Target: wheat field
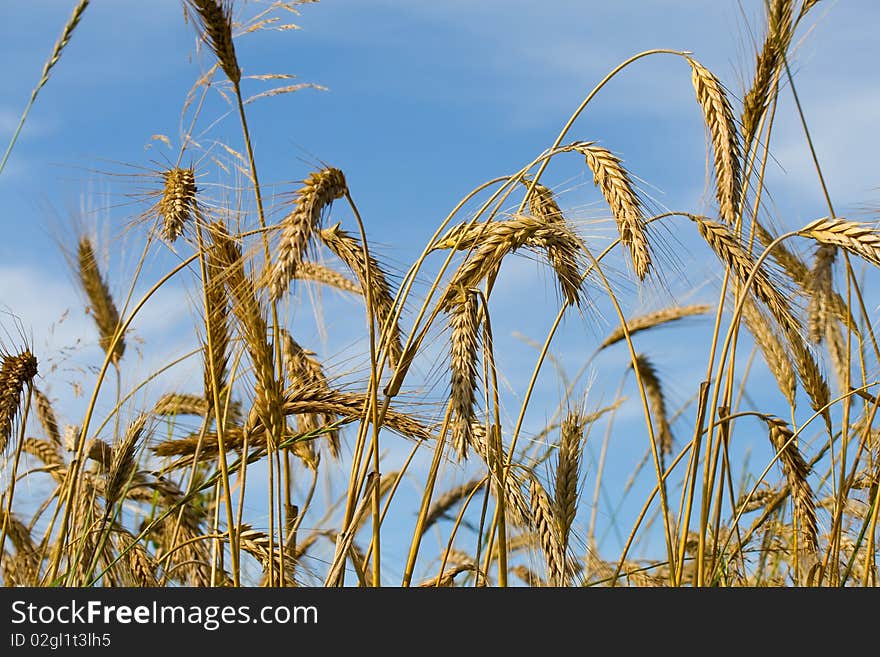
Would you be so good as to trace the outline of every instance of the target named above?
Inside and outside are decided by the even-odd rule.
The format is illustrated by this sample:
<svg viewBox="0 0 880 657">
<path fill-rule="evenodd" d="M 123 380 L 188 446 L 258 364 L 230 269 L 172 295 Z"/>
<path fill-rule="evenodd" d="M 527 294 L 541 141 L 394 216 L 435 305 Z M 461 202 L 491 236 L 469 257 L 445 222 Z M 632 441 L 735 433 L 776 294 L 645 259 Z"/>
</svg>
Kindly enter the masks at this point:
<svg viewBox="0 0 880 657">
<path fill-rule="evenodd" d="M 135 259 L 129 279 L 112 278 L 107 266 L 109 245 L 87 215 L 71 223 L 53 252 L 68 264 L 98 358 L 75 374 L 78 397 L 61 399 L 70 372 L 53 367 L 10 308 L 0 334 L 1 576 L 4 586 L 310 586 L 760 587 L 877 586 L 880 430 L 873 427 L 880 400 L 872 271 L 880 265 L 880 232 L 871 219 L 838 216 L 827 187 L 790 61 L 822 3 L 812 0 L 768 0 L 741 85 L 704 67 L 697 52 L 661 48 L 637 53 L 596 81 L 544 150 L 473 186 L 443 217 L 430 217 L 431 237 L 402 262 L 386 259 L 386 247 L 371 241 L 371 217 L 358 209 L 358 181 L 341 162 L 315 160 L 298 183 L 263 182 L 260 161 L 277 144 L 252 139 L 256 110 L 273 97 L 321 91 L 284 73 L 255 75 L 243 65 L 247 52 L 271 31 L 296 39 L 285 24 L 324 9 L 309 2 L 183 1 L 180 19 L 196 37 L 200 73 L 180 100 L 184 136 L 160 168 L 141 162 L 107 176 L 137 190 L 123 232 Z M 691 79 L 691 98 L 705 132 L 706 151 L 675 155 L 706 163 L 707 208 L 662 208 L 648 183 L 582 119 L 612 80 L 656 58 Z M 809 221 L 793 222 L 775 211 L 779 195 L 765 183 L 778 123 L 799 129 L 822 199 Z M 529 359 L 512 364 L 501 344 L 522 328 L 494 293 L 515 261 L 550 291 L 544 334 L 526 337 Z M 170 286 L 186 289 L 185 328 L 174 338 L 187 345 L 181 358 L 158 364 L 131 329 Z M 89 18 L 89 1 L 78 1 L 43 69 L 19 123 L 64 68 L 65 52 Z M 681 288 L 690 254 L 673 254 L 680 239 L 711 260 L 712 281 Z M 207 99 L 221 103 L 235 139 L 215 137 Z M 549 181 L 558 166 L 575 167 L 584 182 L 574 191 Z M 600 211 L 593 222 L 570 199 L 586 194 Z M 335 352 L 313 338 L 344 329 Z M 683 339 L 693 345 L 686 364 L 669 350 Z M 0 168 L 15 162 L 16 130 Z M 418 157 L 431 157 L 422 143 L 410 145 Z M 777 104 L 794 93 L 784 116 Z M 345 313 L 328 300 L 345 299 Z"/>
</svg>

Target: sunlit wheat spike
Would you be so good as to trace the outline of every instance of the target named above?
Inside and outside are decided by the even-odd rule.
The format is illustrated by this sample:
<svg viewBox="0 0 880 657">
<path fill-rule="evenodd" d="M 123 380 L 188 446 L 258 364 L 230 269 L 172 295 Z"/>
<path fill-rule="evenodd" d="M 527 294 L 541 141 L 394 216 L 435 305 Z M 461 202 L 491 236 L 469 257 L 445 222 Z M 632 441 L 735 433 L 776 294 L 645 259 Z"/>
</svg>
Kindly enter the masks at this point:
<svg viewBox="0 0 880 657">
<path fill-rule="evenodd" d="M 79 242 L 78 251 L 78 275 L 79 281 L 89 301 L 89 311 L 93 318 L 98 329 L 100 346 L 106 352 L 113 348 L 111 357 L 114 362 L 118 362 L 123 357 L 125 349 L 124 336 L 120 336 L 114 345 L 113 340 L 120 325 L 119 313 L 106 282 L 99 271 L 91 242 L 87 237 L 82 237 Z"/>
<path fill-rule="evenodd" d="M 346 292 L 357 294 L 362 294 L 362 289 L 358 284 L 339 273 L 333 270 L 313 262 L 304 262 L 300 263 L 296 270 L 296 278 L 302 280 L 308 280 L 322 283 Z"/>
<path fill-rule="evenodd" d="M 276 261 L 269 272 L 267 285 L 270 296 L 273 300 L 279 299 L 287 289 L 292 279 L 297 277 L 297 270 L 305 258 L 308 247 L 314 234 L 320 227 L 323 210 L 335 200 L 342 198 L 347 192 L 346 180 L 341 170 L 329 167 L 313 173 L 304 180 L 292 210 L 281 222 L 281 232 Z"/>
<path fill-rule="evenodd" d="M 737 220 L 741 189 L 740 143 L 733 111 L 722 85 L 714 75 L 694 59 L 688 58 L 692 71 L 692 81 L 698 101 L 702 108 L 705 120 L 712 142 L 716 183 L 716 193 L 719 203 L 720 216 L 727 225 L 733 226 Z"/>
<path fill-rule="evenodd" d="M 186 0 L 195 13 L 205 41 L 214 53 L 219 63 L 229 79 L 233 84 L 238 85 L 241 79 L 241 72 L 236 56 L 232 34 L 232 2 L 228 0 Z"/>
<path fill-rule="evenodd" d="M 665 400 L 659 378 L 653 365 L 646 355 L 638 354 L 635 363 L 638 373 L 645 387 L 645 392 L 650 403 L 652 419 L 657 430 L 658 447 L 662 455 L 667 455 L 672 452 L 673 442 L 671 431 L 669 426 Z"/>
<path fill-rule="evenodd" d="M 289 386 L 295 388 L 328 388 L 327 380 L 320 362 L 315 357 L 314 352 L 305 349 L 295 341 L 288 331 L 282 329 L 282 355 L 287 375 Z M 307 433 L 317 430 L 322 424 L 335 422 L 338 418 L 332 414 L 324 414 L 310 413 L 299 416 L 297 429 L 301 433 Z M 325 434 L 327 438 L 327 446 L 332 457 L 337 460 L 339 456 L 339 431 L 334 429 Z"/>
<path fill-rule="evenodd" d="M 563 586 L 565 558 L 565 554 L 559 540 L 550 499 L 543 487 L 535 478 L 530 478 L 530 505 L 532 518 L 546 562 L 547 568 L 548 582 L 553 586 Z"/>
<path fill-rule="evenodd" d="M 844 249 L 862 258 L 876 266 L 880 266 L 880 232 L 872 226 L 839 218 L 829 218 L 825 217 L 812 222 L 799 231 L 800 235 L 814 239 L 822 244 L 839 247 Z"/>
<path fill-rule="evenodd" d="M 800 527 L 806 538 L 808 548 L 813 552 L 818 551 L 818 534 L 815 504 L 812 490 L 807 479 L 810 469 L 793 439 L 793 433 L 785 421 L 774 417 L 764 417 L 765 421 L 768 425 L 770 442 L 779 456 L 779 460 L 791 492 Z"/>
<path fill-rule="evenodd" d="M 700 233 L 719 258 L 732 269 L 741 283 L 746 283 L 755 265 L 755 259 L 748 254 L 734 234 L 726 225 L 701 217 L 695 218 Z M 792 314 L 788 300 L 773 283 L 764 268 L 759 266 L 754 276 L 751 288 L 756 298 L 762 302 L 785 331 L 798 333 L 801 328 L 799 324 Z"/>
<path fill-rule="evenodd" d="M 561 290 L 568 304 L 580 306 L 582 293 L 581 277 L 578 265 L 578 259 L 583 251 L 582 241 L 562 223 L 549 223 L 528 215 L 514 215 L 510 219 L 483 224 L 486 228 L 477 246 L 456 272 L 440 303 L 445 311 L 454 303 L 460 289 L 476 288 L 481 281 L 497 273 L 505 257 L 523 247 L 542 250 L 547 254 L 552 248 L 559 257 L 551 262 L 556 271 Z"/>
<path fill-rule="evenodd" d="M 479 344 L 480 308 L 477 295 L 469 290 L 463 290 L 459 300 L 450 310 L 451 342 L 451 386 L 450 401 L 451 409 L 450 426 L 451 442 L 460 459 L 466 458 L 469 446 L 474 446 L 474 438 L 472 428 L 476 405 L 477 363 Z"/>
<path fill-rule="evenodd" d="M 274 351 L 268 342 L 266 321 L 263 309 L 256 295 L 254 283 L 246 273 L 240 247 L 219 222 L 211 226 L 210 234 L 224 273 L 224 281 L 231 300 L 231 308 L 236 319 L 254 370 L 255 383 L 254 390 L 254 407 L 262 426 L 269 431 L 270 448 L 284 435 L 284 425 L 280 385 L 275 377 Z"/>
<path fill-rule="evenodd" d="M 176 393 L 167 393 L 156 401 L 151 412 L 157 416 L 172 416 L 191 415 L 205 417 L 211 413 L 212 405 L 209 400 L 199 395 Z M 239 402 L 231 402 L 221 412 L 225 411 L 227 423 L 235 423 L 240 419 L 241 411 Z"/>
<path fill-rule="evenodd" d="M 829 320 L 829 307 L 833 290 L 833 265 L 836 255 L 836 247 L 828 244 L 820 244 L 815 253 L 813 268 L 810 273 L 808 310 L 808 336 L 811 342 L 820 343 L 825 334 L 825 326 Z"/>
<path fill-rule="evenodd" d="M 46 395 L 35 386 L 33 389 L 33 397 L 34 405 L 38 419 L 47 437 L 57 445 L 61 445 L 61 438 L 57 421 L 50 401 Z"/>
<path fill-rule="evenodd" d="M 530 587 L 543 587 L 547 585 L 537 574 L 525 565 L 520 564 L 512 568 L 511 572 L 519 578 Z"/>
<path fill-rule="evenodd" d="M 337 224 L 321 231 L 320 236 L 325 245 L 348 266 L 358 279 L 364 296 L 369 299 L 381 340 L 387 347 L 391 366 L 395 368 L 402 355 L 402 345 L 400 327 L 394 320 L 394 296 L 386 275 L 376 258 L 371 254 L 366 258 L 363 246 L 360 240 L 343 230 Z"/>
<path fill-rule="evenodd" d="M 461 564 L 447 569 L 441 574 L 419 584 L 420 588 L 441 587 L 451 587 L 455 586 L 455 577 L 464 572 L 475 572 L 477 576 L 478 586 L 485 586 L 485 579 L 479 571 L 478 567 L 473 564 Z"/>
<path fill-rule="evenodd" d="M 130 423 L 122 440 L 113 450 L 113 456 L 108 475 L 105 489 L 106 505 L 108 512 L 121 498 L 126 487 L 134 474 L 136 462 L 135 458 L 146 423 L 147 415 L 141 414 Z"/>
<path fill-rule="evenodd" d="M 848 391 L 850 386 L 850 378 L 849 374 L 851 365 L 851 356 L 848 354 L 846 341 L 841 330 L 840 324 L 836 320 L 830 319 L 825 323 L 825 340 L 837 380 L 838 388 L 840 392 Z"/>
<path fill-rule="evenodd" d="M 743 318 L 756 343 L 761 350 L 768 368 L 774 377 L 781 392 L 792 407 L 795 405 L 796 379 L 792 363 L 782 341 L 772 328 L 771 324 L 768 320 L 752 302 L 748 301 L 743 305 Z"/>
<path fill-rule="evenodd" d="M 772 257 L 782 268 L 792 281 L 796 283 L 804 292 L 812 297 L 812 287 L 813 279 L 811 270 L 800 257 L 790 251 L 780 242 L 775 245 L 771 252 Z M 852 330 L 857 332 L 857 326 L 848 308 L 845 300 L 837 292 L 832 289 L 828 300 L 830 312 Z M 753 220 L 756 236 L 766 248 L 776 239 L 758 220 Z"/>
<path fill-rule="evenodd" d="M 676 306 L 645 314 L 631 319 L 626 322 L 626 328 L 630 335 L 688 317 L 707 313 L 713 306 L 706 304 L 694 304 L 685 306 Z M 623 327 L 618 326 L 604 339 L 599 348 L 604 349 L 625 339 Z"/>
<path fill-rule="evenodd" d="M 0 454 L 4 453 L 12 432 L 21 402 L 22 394 L 31 383 L 37 374 L 38 367 L 37 358 L 27 349 L 17 354 L 3 354 L 0 366 Z"/>
<path fill-rule="evenodd" d="M 610 208 L 617 224 L 621 242 L 628 248 L 634 270 L 639 280 L 644 280 L 650 270 L 652 261 L 641 204 L 628 172 L 624 167 L 621 160 L 610 151 L 591 142 L 578 142 L 571 147 L 586 157 L 586 162 L 594 176 L 594 183 L 598 186 Z"/>
<path fill-rule="evenodd" d="M 33 438 L 26 438 L 22 445 L 22 452 L 36 456 L 42 463 L 50 468 L 63 468 L 65 464 L 64 459 L 60 451 L 60 445 L 54 442 L 46 440 L 40 440 Z"/>
<path fill-rule="evenodd" d="M 561 423 L 554 491 L 554 515 L 563 553 L 567 554 L 572 524 L 576 516 L 578 497 L 578 487 L 580 476 L 581 445 L 584 427 L 582 415 L 576 411 L 570 411 Z"/>
<path fill-rule="evenodd" d="M 191 221 L 195 213 L 196 195 L 197 191 L 194 172 L 193 168 L 186 168 L 174 167 L 163 172 L 164 186 L 161 199 L 158 204 L 158 214 L 162 221 L 162 237 L 170 243 L 174 243 L 178 237 L 182 234 L 187 223 Z"/>
<path fill-rule="evenodd" d="M 792 358 L 803 386 L 811 401 L 811 408 L 815 411 L 821 413 L 830 433 L 831 429 L 831 419 L 828 407 L 830 403 L 831 396 L 829 387 L 812 352 L 801 335 L 795 332 L 786 331 L 785 334 L 791 350 Z"/>
<path fill-rule="evenodd" d="M 792 0 L 774 0 L 767 4 L 767 14 L 768 30 L 762 48 L 757 55 L 754 80 L 744 97 L 742 119 L 743 142 L 748 149 L 756 135 L 758 126 L 771 99 L 771 92 L 774 79 L 781 67 L 792 36 Z"/>
<path fill-rule="evenodd" d="M 451 489 L 436 498 L 431 507 L 425 519 L 422 529 L 423 533 L 436 523 L 437 521 L 446 516 L 449 511 L 456 503 L 467 499 L 470 495 L 484 486 L 485 482 L 485 477 L 479 477 Z"/>
</svg>

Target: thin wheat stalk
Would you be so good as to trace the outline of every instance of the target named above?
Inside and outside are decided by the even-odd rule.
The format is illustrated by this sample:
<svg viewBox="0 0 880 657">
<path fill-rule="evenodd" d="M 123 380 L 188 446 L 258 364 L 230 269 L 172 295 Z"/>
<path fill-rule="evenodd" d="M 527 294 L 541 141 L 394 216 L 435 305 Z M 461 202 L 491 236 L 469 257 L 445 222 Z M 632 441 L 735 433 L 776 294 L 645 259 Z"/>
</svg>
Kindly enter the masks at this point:
<svg viewBox="0 0 880 657">
<path fill-rule="evenodd" d="M 298 344 L 286 330 L 282 330 L 282 357 L 286 368 L 289 386 L 293 388 L 328 388 L 327 380 L 320 363 L 315 357 L 314 352 L 305 349 Z M 316 431 L 324 424 L 332 424 L 338 420 L 337 415 L 309 413 L 298 416 L 298 431 L 304 434 Z M 326 435 L 328 448 L 332 458 L 338 459 L 340 446 L 338 429 L 332 429 Z"/>
<path fill-rule="evenodd" d="M 44 64 L 39 81 L 33 90 L 16 128 L 12 136 L 0 163 L 0 173 L 4 169 L 13 148 L 20 134 L 24 124 L 39 92 L 48 81 L 52 70 L 57 64 L 65 48 L 69 43 L 75 30 L 79 23 L 90 0 L 81 0 L 74 9 L 64 28 L 49 57 Z"/>
<path fill-rule="evenodd" d="M 434 501 L 425 519 L 422 529 L 423 533 L 445 516 L 452 507 L 456 503 L 466 499 L 475 491 L 480 489 L 486 482 L 486 477 L 477 477 L 459 486 L 457 486 L 447 491 L 438 497 Z"/>
<path fill-rule="evenodd" d="M 551 247 L 559 254 L 564 254 L 564 267 L 556 270 L 560 286 L 567 303 L 581 306 L 581 276 L 579 272 L 578 259 L 583 250 L 582 243 L 564 224 L 549 223 L 527 215 L 514 215 L 510 219 L 488 223 L 479 244 L 456 272 L 440 303 L 441 309 L 448 310 L 459 294 L 459 290 L 477 288 L 480 282 L 494 276 L 500 268 L 503 258 L 523 247 L 543 249 L 546 253 Z"/>
<path fill-rule="evenodd" d="M 731 230 L 723 224 L 700 217 L 694 217 L 701 235 L 721 260 L 733 270 L 740 282 L 745 283 L 748 279 L 756 261 L 746 251 Z M 786 332 L 798 333 L 800 326 L 794 317 L 787 299 L 772 282 L 765 269 L 758 268 L 753 278 L 752 291 L 757 299 L 763 303 Z"/>
<path fill-rule="evenodd" d="M 232 301 L 231 308 L 237 320 L 253 365 L 255 378 L 254 395 L 254 407 L 258 418 L 269 434 L 270 448 L 280 439 L 285 430 L 280 385 L 275 377 L 274 354 L 267 338 L 267 327 L 262 308 L 257 298 L 253 282 L 246 274 L 240 247 L 228 233 L 222 224 L 214 224 L 210 232 L 218 259 L 223 265 L 224 281 Z"/>
<path fill-rule="evenodd" d="M 122 497 L 125 489 L 134 475 L 136 462 L 135 458 L 146 423 L 147 415 L 142 413 L 130 423 L 121 442 L 113 450 L 113 458 L 110 467 L 105 487 L 105 501 L 108 512 Z"/>
</svg>

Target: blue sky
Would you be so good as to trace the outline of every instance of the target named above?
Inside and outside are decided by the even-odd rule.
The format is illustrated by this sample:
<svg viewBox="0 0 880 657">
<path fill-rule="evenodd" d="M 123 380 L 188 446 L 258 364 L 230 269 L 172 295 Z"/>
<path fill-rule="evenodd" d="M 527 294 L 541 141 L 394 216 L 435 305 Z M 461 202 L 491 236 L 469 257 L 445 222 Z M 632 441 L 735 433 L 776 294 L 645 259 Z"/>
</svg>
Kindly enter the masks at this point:
<svg viewBox="0 0 880 657">
<path fill-rule="evenodd" d="M 324 161 L 344 170 L 372 241 L 393 272 L 402 274 L 457 200 L 484 180 L 515 171 L 548 146 L 587 91 L 619 62 L 646 48 L 688 49 L 738 97 L 750 78 L 763 4 L 760 0 L 590 2 L 557 0 L 541 3 L 518 1 L 329 0 L 302 8 L 297 31 L 245 35 L 235 43 L 244 74 L 288 73 L 328 88 L 261 100 L 248 108 L 260 174 L 271 203 Z M 144 233 L 124 230 L 145 206 L 130 202 L 148 183 L 139 174 L 176 159 L 183 97 L 211 59 L 196 52 L 196 36 L 175 0 L 93 2 L 33 110 L 0 182 L 3 209 L 0 248 L 0 306 L 14 311 L 44 362 L 56 364 L 61 374 L 48 385 L 63 409 L 77 410 L 69 382 L 97 358 L 96 339 L 57 242 L 69 242 L 77 221 L 104 236 L 113 281 L 129 280 Z M 878 204 L 876 116 L 880 100 L 877 29 L 880 6 L 868 0 L 820 3 L 799 33 L 791 65 L 838 213 L 856 215 Z M 686 63 L 661 55 L 640 61 L 606 87 L 575 126 L 570 138 L 595 140 L 620 155 L 658 207 L 712 213 L 712 187 L 707 187 L 705 135 Z M 75 1 L 31 0 L 5 3 L 0 31 L 0 60 L 6 63 L 0 99 L 0 141 L 4 146 Z M 495 294 L 495 331 L 512 414 L 536 355 L 513 332 L 542 341 L 556 308 L 556 295 L 542 267 L 520 258 L 504 270 Z M 788 91 L 781 98 L 767 179 L 776 226 L 795 227 L 826 213 Z M 669 270 L 668 287 L 629 285 L 627 312 L 650 311 L 670 302 L 713 301 L 718 268 L 685 223 L 671 222 L 661 233 Z M 143 343 L 139 374 L 192 347 L 192 284 L 165 288 L 133 326 Z M 640 345 L 654 357 L 673 409 L 691 397 L 706 365 L 706 320 L 694 320 L 695 331 L 645 336 Z M 614 222 L 575 158 L 549 169 L 544 182 L 554 187 L 569 218 L 600 245 L 612 238 Z M 342 369 L 363 344 L 358 303 L 334 294 L 322 294 L 326 332 L 302 323 L 302 340 Z M 612 317 L 604 310 L 567 320 L 554 351 L 575 372 L 607 330 Z M 621 350 L 596 360 L 589 405 L 607 404 L 627 364 Z M 218 119 L 204 140 L 223 140 L 241 150 L 239 126 L 220 98 L 211 97 L 200 120 L 201 129 Z M 533 407 L 535 424 L 550 414 L 558 386 L 549 368 Z M 623 477 L 644 449 L 640 433 L 609 468 Z M 167 385 L 196 385 L 199 376 L 197 364 L 174 372 Z M 203 187 L 222 198 L 219 171 L 206 160 Z M 154 275 L 175 261 L 168 254 L 152 257 L 147 271 Z M 267 82 L 246 82 L 245 95 L 268 89 Z M 150 139 L 155 133 L 170 137 L 174 150 Z M 58 354 L 79 341 L 86 347 L 72 355 Z M 435 362 L 433 382 L 441 386 L 443 369 Z M 336 220 L 353 227 L 342 211 Z"/>
</svg>

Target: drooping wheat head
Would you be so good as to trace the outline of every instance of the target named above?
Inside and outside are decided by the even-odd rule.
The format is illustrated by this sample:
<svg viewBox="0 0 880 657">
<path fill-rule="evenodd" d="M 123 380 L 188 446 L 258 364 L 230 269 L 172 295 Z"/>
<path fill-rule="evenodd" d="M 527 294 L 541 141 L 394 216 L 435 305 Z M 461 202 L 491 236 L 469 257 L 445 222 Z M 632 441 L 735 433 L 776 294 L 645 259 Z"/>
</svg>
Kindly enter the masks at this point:
<svg viewBox="0 0 880 657">
<path fill-rule="evenodd" d="M 734 226 L 737 221 L 741 187 L 741 155 L 740 142 L 732 107 L 720 82 L 711 72 L 694 59 L 687 58 L 692 70 L 692 81 L 698 101 L 701 106 L 712 143 L 717 196 L 721 218 L 728 226 Z"/>
<path fill-rule="evenodd" d="M 108 286 L 99 270 L 91 241 L 86 237 L 82 237 L 79 242 L 78 251 L 78 275 L 79 281 L 88 299 L 89 304 L 88 311 L 92 316 L 98 329 L 100 346 L 106 353 L 113 346 L 111 358 L 116 364 L 123 357 L 125 350 L 124 336 L 120 336 L 114 346 L 113 340 L 120 325 L 119 313 Z"/>
<path fill-rule="evenodd" d="M 278 300 L 288 288 L 291 279 L 297 277 L 297 270 L 305 258 L 308 247 L 315 231 L 320 228 L 323 210 L 335 200 L 343 197 L 347 192 L 347 183 L 341 170 L 330 167 L 311 174 L 303 181 L 303 186 L 298 192 L 294 207 L 281 223 L 281 231 L 276 260 L 268 274 L 268 287 L 271 299 Z"/>
<path fill-rule="evenodd" d="M 395 368 L 402 354 L 401 332 L 399 326 L 394 320 L 394 296 L 386 275 L 376 258 L 371 254 L 366 259 L 363 246 L 359 239 L 343 230 L 337 224 L 321 231 L 320 236 L 325 245 L 346 264 L 359 281 L 364 297 L 369 299 L 378 329 L 385 332 L 381 336 L 387 347 L 391 366 Z"/>
<path fill-rule="evenodd" d="M 651 257 L 645 222 L 640 201 L 629 174 L 618 157 L 608 150 L 591 142 L 580 142 L 572 146 L 575 150 L 585 156 L 586 162 L 593 174 L 595 183 L 602 193 L 611 210 L 617 224 L 621 242 L 628 248 L 634 270 L 639 280 L 644 280 L 651 268 Z"/>
<path fill-rule="evenodd" d="M 38 365 L 36 357 L 26 349 L 17 354 L 3 354 L 0 366 L 0 455 L 4 452 L 11 436 L 22 398 L 22 394 L 32 382 L 37 373 Z"/>
</svg>

